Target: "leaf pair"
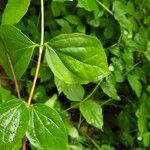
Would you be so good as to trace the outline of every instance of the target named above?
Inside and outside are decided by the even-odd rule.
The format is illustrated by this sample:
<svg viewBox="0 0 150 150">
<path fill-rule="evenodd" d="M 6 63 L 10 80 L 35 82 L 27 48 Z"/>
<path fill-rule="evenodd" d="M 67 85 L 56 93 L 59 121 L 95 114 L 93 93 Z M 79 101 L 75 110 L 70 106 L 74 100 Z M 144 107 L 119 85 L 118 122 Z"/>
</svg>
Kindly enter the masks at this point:
<svg viewBox="0 0 150 150">
<path fill-rule="evenodd" d="M 90 82 L 95 82 L 108 75 L 109 71 L 108 70 L 105 52 L 101 45 L 100 41 L 94 37 L 81 34 L 73 33 L 75 34 L 65 34 L 57 36 L 49 41 L 50 42 L 45 43 L 46 49 L 46 59 L 49 66 L 52 71 L 56 77 L 64 82 L 71 84 L 84 84 Z M 29 64 L 35 48 L 39 45 L 33 42 L 18 29 L 13 26 L 9 25 L 2 25 L 0 28 L 0 58 L 2 62 L 2 66 L 3 66 L 9 78 L 13 80 L 12 72 L 10 66 L 10 62 L 13 67 L 16 74 L 17 79 L 20 79 L 25 72 Z M 7 58 L 10 57 L 11 61 Z"/>
<path fill-rule="evenodd" d="M 21 140 L 25 134 L 25 132 L 28 139 L 32 146 L 38 149 L 49 150 L 54 150 L 54 149 L 58 150 L 62 149 L 63 150 L 67 150 L 68 148 L 66 131 L 62 120 L 57 112 L 49 107 L 42 104 L 36 104 L 34 105 L 30 108 L 27 107 L 26 103 L 20 100 L 16 99 L 7 102 L 0 105 L 0 149 L 6 149 L 7 147 L 7 150 L 14 148 L 19 149 L 21 141 Z"/>
</svg>

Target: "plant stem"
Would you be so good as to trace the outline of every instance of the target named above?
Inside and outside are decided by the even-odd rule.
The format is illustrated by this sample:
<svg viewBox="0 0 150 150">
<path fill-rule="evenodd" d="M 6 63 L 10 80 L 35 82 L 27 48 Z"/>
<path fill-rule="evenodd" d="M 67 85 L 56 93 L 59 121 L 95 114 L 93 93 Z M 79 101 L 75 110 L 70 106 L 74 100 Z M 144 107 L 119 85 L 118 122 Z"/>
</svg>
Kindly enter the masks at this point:
<svg viewBox="0 0 150 150">
<path fill-rule="evenodd" d="M 87 100 L 88 99 L 95 93 L 99 86 L 101 82 L 100 80 L 98 83 L 92 91 L 87 97 L 85 97 L 83 101 Z"/>
<path fill-rule="evenodd" d="M 37 80 L 40 67 L 42 55 L 44 42 L 44 5 L 43 0 L 41 0 L 41 37 L 39 49 L 39 53 L 38 58 L 36 70 L 32 86 L 28 100 L 28 107 L 30 107 L 32 99 L 36 84 Z M 25 136 L 24 136 L 22 144 L 22 150 L 26 150 L 26 140 L 27 140 Z"/>
<path fill-rule="evenodd" d="M 17 94 L 17 96 L 20 100 L 21 96 L 18 83 L 17 80 L 16 74 L 13 66 L 12 60 L 7 49 L 5 44 L 3 40 L 1 39 L 2 42 L 4 47 L 5 51 L 8 61 L 10 67 L 13 77 L 14 81 Z"/>
<path fill-rule="evenodd" d="M 112 99 L 108 99 L 108 100 L 104 102 L 101 104 L 99 105 L 102 106 L 106 104 L 111 101 L 112 101 Z"/>
<path fill-rule="evenodd" d="M 92 139 L 89 135 L 85 134 L 86 137 L 90 140 L 91 140 L 91 141 L 96 148 L 98 150 L 100 150 L 101 149 L 99 145 L 93 140 L 95 139 Z"/>
<path fill-rule="evenodd" d="M 59 113 L 62 113 L 72 109 L 79 105 L 81 103 L 87 100 L 95 93 L 99 86 L 101 82 L 100 80 L 98 83 L 89 95 L 86 96 L 88 97 L 86 97 L 80 102 L 79 102 L 65 110 L 64 110 L 61 112 Z"/>
<path fill-rule="evenodd" d="M 6 53 L 10 66 L 13 76 L 16 89 L 17 92 L 17 96 L 20 100 L 21 97 L 19 87 L 17 80 L 15 71 L 10 57 L 8 53 Z"/>
<path fill-rule="evenodd" d="M 113 16 L 113 15 L 112 11 L 108 9 L 105 5 L 98 0 L 96 0 L 97 2 L 98 3 L 110 14 Z"/>
<path fill-rule="evenodd" d="M 31 104 L 32 99 L 36 84 L 37 80 L 40 67 L 42 55 L 44 42 L 44 5 L 43 0 L 41 0 L 41 39 L 39 49 L 39 54 L 37 64 L 36 70 L 34 78 L 32 87 L 30 93 L 28 100 L 28 106 L 32 105 Z"/>
</svg>

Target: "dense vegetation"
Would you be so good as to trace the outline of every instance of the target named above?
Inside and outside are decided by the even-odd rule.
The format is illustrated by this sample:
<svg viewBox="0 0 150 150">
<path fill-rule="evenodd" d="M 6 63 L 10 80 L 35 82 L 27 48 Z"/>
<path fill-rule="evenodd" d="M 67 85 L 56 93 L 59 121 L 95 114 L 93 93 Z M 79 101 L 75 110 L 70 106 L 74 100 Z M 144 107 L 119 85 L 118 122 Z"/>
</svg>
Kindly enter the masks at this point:
<svg viewBox="0 0 150 150">
<path fill-rule="evenodd" d="M 10 149 L 17 150 L 21 147 L 20 140 L 27 131 L 26 135 L 28 139 L 26 143 L 28 149 L 40 149 L 38 143 L 45 144 L 45 150 L 67 150 L 66 138 L 64 126 L 67 130 L 69 149 L 74 150 L 146 150 L 150 149 L 150 70 L 150 5 L 150 0 L 44 0 L 44 16 L 45 20 L 44 31 L 45 44 L 46 50 L 44 49 L 36 86 L 32 101 L 34 109 L 30 111 L 31 116 L 35 116 L 35 120 L 27 121 L 29 117 L 26 105 L 22 102 L 17 100 L 17 95 L 16 84 L 10 68 L 9 57 L 2 49 L 11 49 L 15 51 L 10 53 L 15 65 L 13 66 L 18 80 L 19 92 L 23 101 L 28 101 L 28 96 L 30 93 L 38 59 L 38 49 L 39 45 L 34 43 L 39 43 L 41 36 L 41 5 L 39 0 L 31 0 L 29 8 L 26 0 L 21 0 L 26 8 L 19 10 L 22 16 L 13 15 L 18 13 L 15 4 L 19 4 L 18 0 L 14 0 L 13 4 L 8 0 L 10 6 L 6 5 L 7 1 L 0 1 L 0 20 L 1 24 L 0 31 L 0 68 L 0 131 L 0 149 Z M 41 126 L 38 121 L 39 116 L 44 124 L 49 117 L 59 126 L 58 130 L 54 127 L 55 132 L 51 134 L 62 136 L 55 140 L 53 136 L 49 136 L 46 129 L 52 131 L 51 127 L 37 131 Z M 64 71 L 60 64 L 56 66 L 58 59 L 52 51 L 52 47 L 56 51 L 63 62 L 70 67 L 75 75 L 68 76 L 59 74 L 59 70 Z M 22 127 L 19 126 L 19 131 L 13 131 L 13 126 L 17 125 L 12 122 L 17 122 L 14 118 L 10 124 L 5 121 L 3 115 L 8 122 L 14 110 L 17 112 L 20 111 Z M 89 65 L 97 67 L 98 72 L 92 68 L 83 66 L 78 60 L 83 59 L 82 54 L 86 51 L 87 52 L 86 61 L 88 61 Z M 13 142 L 9 141 L 9 131 L 18 133 L 14 137 Z M 64 49 L 67 44 L 72 46 L 71 53 L 69 53 L 69 48 Z M 18 46 L 22 48 L 20 52 L 16 55 Z M 103 46 L 107 57 L 107 63 L 106 61 L 102 46 Z M 48 136 L 51 141 L 47 141 L 43 136 Z M 76 48 L 80 53 L 74 53 Z M 99 77 L 97 81 L 97 75 L 102 72 Z M 38 124 L 36 129 L 36 124 L 33 128 L 33 123 Z M 25 130 L 29 123 L 28 131 Z M 50 143 L 51 148 L 47 148 L 49 143 Z M 43 118 L 39 114 L 45 114 Z M 82 69 L 77 72 L 81 65 Z M 77 44 L 81 41 L 83 45 Z M 67 52 L 69 55 L 62 55 Z M 4 126 L 7 126 L 4 133 Z M 31 131 L 35 126 L 36 130 Z M 81 47 L 85 47 L 84 52 Z M 89 48 L 94 46 L 94 50 Z M 31 53 L 35 47 L 33 55 Z M 92 50 L 98 53 L 92 53 Z M 59 47 L 62 51 L 58 51 Z M 37 135 L 36 139 L 33 135 Z M 26 55 L 24 51 L 27 51 Z"/>
</svg>

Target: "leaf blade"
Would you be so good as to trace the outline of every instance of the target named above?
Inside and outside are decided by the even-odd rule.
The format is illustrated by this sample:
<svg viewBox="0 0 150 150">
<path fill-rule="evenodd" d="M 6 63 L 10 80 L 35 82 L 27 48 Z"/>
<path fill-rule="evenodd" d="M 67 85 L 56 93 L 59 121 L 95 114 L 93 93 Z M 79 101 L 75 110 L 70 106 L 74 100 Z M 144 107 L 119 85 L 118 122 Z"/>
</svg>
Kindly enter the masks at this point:
<svg viewBox="0 0 150 150">
<path fill-rule="evenodd" d="M 94 37 L 85 35 L 83 34 L 74 33 L 72 34 L 64 34 L 57 36 L 49 41 L 47 45 L 46 56 L 47 62 L 52 71 L 56 77 L 65 82 L 71 84 L 84 84 L 90 82 L 94 82 L 108 75 L 109 74 L 106 57 L 104 50 L 101 45 L 100 41 Z"/>
<path fill-rule="evenodd" d="M 27 107 L 23 101 L 17 99 L 6 102 L 0 105 L 0 147 L 7 147 L 9 150 L 9 146 L 11 149 L 17 142 L 19 145 L 25 133 L 27 126 L 29 118 L 29 112 Z"/>
<path fill-rule="evenodd" d="M 8 51 L 9 55 L 11 58 L 12 64 L 14 68 L 14 70 L 16 74 L 16 78 L 19 79 L 21 78 L 28 66 L 32 56 L 33 52 L 34 49 L 37 45 L 33 42 L 18 29 L 16 27 L 9 25 L 2 25 L 0 28 L 0 56 L 1 62 L 7 74 L 11 80 L 13 80 L 13 76 L 11 70 L 9 66 L 10 66 L 7 56 L 6 51 Z"/>
<path fill-rule="evenodd" d="M 30 2 L 30 0 L 24 0 L 20 2 L 20 0 L 8 0 L 8 2 L 4 11 L 2 18 L 2 24 L 10 24 L 12 25 L 18 23 L 23 16 L 24 16 L 28 9 Z"/>
<path fill-rule="evenodd" d="M 60 149 L 64 150 L 68 150 L 67 140 L 66 131 L 64 127 L 64 125 L 60 117 L 56 111 L 47 106 L 40 104 L 35 104 L 31 109 L 31 111 L 29 125 L 26 135 L 30 142 L 35 148 L 49 150 L 54 150 L 52 149 L 60 150 Z"/>
<path fill-rule="evenodd" d="M 103 125 L 103 121 L 102 108 L 97 103 L 92 100 L 87 100 L 85 101 L 80 103 L 80 104 L 79 108 L 81 113 L 88 123 L 94 126 L 95 127 L 100 128 L 98 129 L 102 129 Z"/>
<path fill-rule="evenodd" d="M 81 101 L 83 99 L 84 95 L 84 89 L 81 85 L 77 84 L 67 84 L 64 82 L 55 77 L 55 84 L 59 93 L 59 95 L 62 91 L 68 99 L 72 101 Z"/>
<path fill-rule="evenodd" d="M 137 76 L 135 75 L 128 74 L 127 79 L 132 89 L 136 94 L 138 98 L 141 96 L 142 89 L 142 85 Z"/>
</svg>

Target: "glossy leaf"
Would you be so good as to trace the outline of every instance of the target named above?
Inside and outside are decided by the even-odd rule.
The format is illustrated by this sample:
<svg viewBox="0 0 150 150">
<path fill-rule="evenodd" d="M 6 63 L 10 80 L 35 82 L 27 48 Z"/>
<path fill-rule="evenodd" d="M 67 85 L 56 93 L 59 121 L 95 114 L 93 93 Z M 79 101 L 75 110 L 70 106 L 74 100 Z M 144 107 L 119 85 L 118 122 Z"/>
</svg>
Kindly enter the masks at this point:
<svg viewBox="0 0 150 150">
<path fill-rule="evenodd" d="M 12 150 L 12 147 L 19 145 L 24 135 L 27 128 L 28 123 L 29 119 L 29 113 L 28 109 L 26 105 L 23 101 L 17 99 L 6 102 L 0 105 L 0 148 L 2 149 Z"/>
<path fill-rule="evenodd" d="M 98 129 L 102 129 L 103 125 L 103 117 L 102 110 L 101 106 L 92 100 L 87 100 L 81 103 L 80 104 L 79 108 L 81 113 L 88 123 L 94 126 L 95 127 L 100 128 Z"/>
<path fill-rule="evenodd" d="M 32 146 L 38 149 L 45 150 L 64 150 L 68 150 L 67 140 L 67 136 L 63 121 L 62 120 L 57 112 L 51 108 L 45 105 L 41 104 L 36 104 L 32 106 L 30 112 L 30 119 L 28 129 L 26 135 L 30 142 Z"/>
<path fill-rule="evenodd" d="M 67 84 L 64 82 L 56 78 L 55 79 L 55 83 L 58 90 L 59 94 L 62 92 L 64 93 L 69 100 L 74 101 L 79 101 L 83 99 L 84 95 L 84 89 L 81 85 L 77 84 Z"/>
<path fill-rule="evenodd" d="M 100 41 L 98 40 L 94 37 L 81 34 L 73 33 L 75 34 L 66 34 L 60 35 L 52 39 L 47 43 L 46 48 L 46 56 L 47 62 L 52 71 L 56 77 L 65 82 L 71 84 L 84 84 L 90 82 L 97 81 L 108 75 L 109 71 L 108 70 L 106 56 L 103 48 L 101 45 Z"/>
<path fill-rule="evenodd" d="M 2 65 L 10 79 L 14 80 L 13 79 L 12 72 L 10 68 L 10 64 L 8 60 L 6 53 L 7 50 L 11 59 L 14 70 L 16 74 L 17 79 L 21 78 L 22 74 L 23 75 L 27 68 L 31 59 L 33 53 L 34 47 L 35 49 L 36 44 L 34 43 L 18 29 L 16 27 L 9 25 L 2 25 L 0 28 L 0 57 Z"/>
<path fill-rule="evenodd" d="M 23 1 L 17 0 L 8 0 L 7 4 L 2 17 L 2 24 L 10 24 L 12 25 L 18 23 L 23 16 L 24 16 L 28 9 L 30 2 L 30 0 L 21 0 Z"/>
</svg>

